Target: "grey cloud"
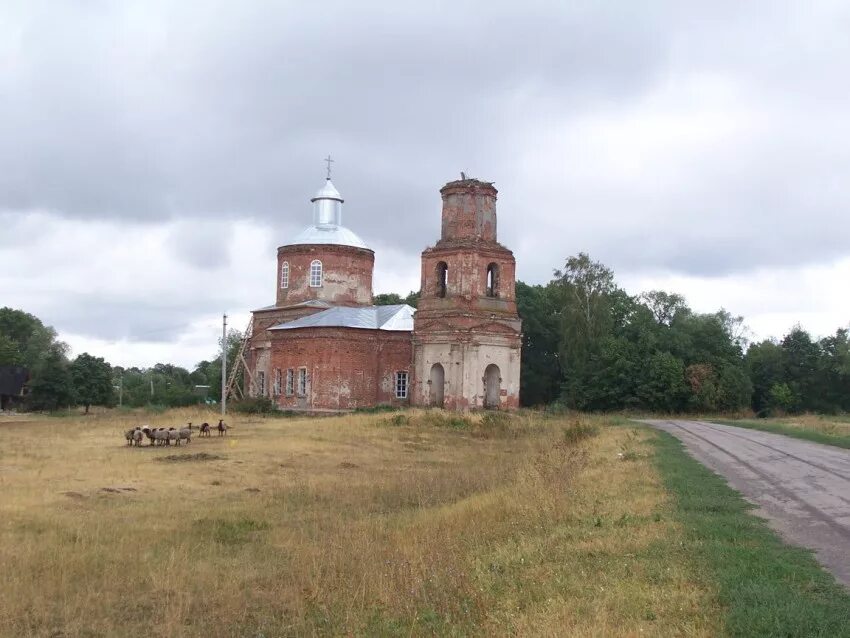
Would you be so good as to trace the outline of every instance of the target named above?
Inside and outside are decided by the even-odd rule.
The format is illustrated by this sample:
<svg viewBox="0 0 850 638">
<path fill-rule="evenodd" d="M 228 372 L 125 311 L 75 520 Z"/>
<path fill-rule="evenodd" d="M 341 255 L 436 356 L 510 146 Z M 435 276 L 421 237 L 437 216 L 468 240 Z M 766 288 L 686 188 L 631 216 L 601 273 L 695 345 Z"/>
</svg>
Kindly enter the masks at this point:
<svg viewBox="0 0 850 638">
<path fill-rule="evenodd" d="M 0 23 L 0 118 L 0 210 L 46 209 L 71 218 L 160 221 L 177 217 L 200 227 L 173 238 L 172 248 L 194 267 L 205 265 L 204 250 L 215 243 L 201 224 L 249 218 L 271 225 L 280 244 L 310 220 L 310 197 L 322 180 L 321 157 L 329 151 L 336 157 L 335 182 L 346 199 L 345 222 L 372 244 L 390 244 L 409 251 L 414 272 L 419 250 L 434 241 L 439 228 L 439 186 L 462 171 L 495 181 L 500 189 L 500 230 L 504 243 L 516 250 L 522 277 L 542 282 L 566 256 L 585 249 L 621 270 L 659 269 L 709 275 L 833 259 L 847 252 L 850 226 L 842 217 L 847 209 L 850 135 L 844 115 L 850 107 L 849 58 L 843 47 L 849 11 L 839 3 L 767 2 L 743 3 L 728 1 L 696 7 L 676 2 L 630 3 L 491 2 L 270 4 L 220 2 L 20 3 Z M 551 135 L 587 115 L 606 111 L 615 119 L 666 85 L 674 97 L 688 77 L 723 78 L 741 90 L 742 109 L 763 110 L 767 134 L 746 136 L 737 145 L 706 149 L 676 167 L 674 157 L 656 171 L 669 179 L 651 193 L 634 190 L 601 171 L 595 184 L 565 176 L 534 151 L 553 143 Z M 541 172 L 552 176 L 541 189 Z"/>
</svg>

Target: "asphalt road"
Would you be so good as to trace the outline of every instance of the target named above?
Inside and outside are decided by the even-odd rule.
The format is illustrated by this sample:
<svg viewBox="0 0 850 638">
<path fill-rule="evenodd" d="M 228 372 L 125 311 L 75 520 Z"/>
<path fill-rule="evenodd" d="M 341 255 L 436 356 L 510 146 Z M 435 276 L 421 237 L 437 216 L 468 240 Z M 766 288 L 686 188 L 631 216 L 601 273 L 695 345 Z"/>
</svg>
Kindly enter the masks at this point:
<svg viewBox="0 0 850 638">
<path fill-rule="evenodd" d="M 759 511 L 788 542 L 814 550 L 819 561 L 841 582 L 850 588 L 850 450 L 805 441 L 771 433 L 698 421 L 645 420 L 643 422 L 668 432 L 679 438 L 694 457 L 709 468 L 727 479 L 730 485 L 759 507 Z"/>
</svg>

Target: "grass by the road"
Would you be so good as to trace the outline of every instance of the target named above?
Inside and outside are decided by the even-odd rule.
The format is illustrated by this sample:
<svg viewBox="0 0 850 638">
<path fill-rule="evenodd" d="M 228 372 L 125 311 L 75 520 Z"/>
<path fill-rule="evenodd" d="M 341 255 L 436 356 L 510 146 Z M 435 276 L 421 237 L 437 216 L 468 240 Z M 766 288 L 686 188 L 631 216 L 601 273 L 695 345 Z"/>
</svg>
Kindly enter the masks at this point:
<svg viewBox="0 0 850 638">
<path fill-rule="evenodd" d="M 751 513 L 752 506 L 720 478 L 685 453 L 680 442 L 668 433 L 660 432 L 655 440 L 656 459 L 664 484 L 672 498 L 672 515 L 683 528 L 683 551 L 697 567 L 696 571 L 705 586 L 714 588 L 715 593 L 709 607 L 722 610 L 724 634 L 734 636 L 833 637 L 850 636 L 850 594 L 819 566 L 810 552 L 784 544 L 765 522 Z"/>
<path fill-rule="evenodd" d="M 846 417 L 833 417 L 818 415 L 802 415 L 793 417 L 750 420 L 744 419 L 712 419 L 712 422 L 779 434 L 823 444 L 850 449 L 850 420 Z"/>
</svg>

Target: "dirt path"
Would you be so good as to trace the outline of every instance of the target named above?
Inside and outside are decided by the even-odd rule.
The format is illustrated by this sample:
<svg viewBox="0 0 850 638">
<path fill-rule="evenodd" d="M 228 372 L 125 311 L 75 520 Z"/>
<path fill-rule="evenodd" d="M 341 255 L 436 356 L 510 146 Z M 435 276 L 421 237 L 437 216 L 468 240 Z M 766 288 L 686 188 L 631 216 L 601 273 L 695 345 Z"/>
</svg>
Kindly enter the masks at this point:
<svg viewBox="0 0 850 638">
<path fill-rule="evenodd" d="M 761 512 L 788 542 L 815 550 L 818 560 L 842 582 L 850 588 L 850 451 L 770 433 L 699 421 L 661 420 L 643 420 L 648 424 L 668 432 L 680 439 L 694 457 L 709 468 L 727 479 L 730 485 L 759 507 Z"/>
</svg>

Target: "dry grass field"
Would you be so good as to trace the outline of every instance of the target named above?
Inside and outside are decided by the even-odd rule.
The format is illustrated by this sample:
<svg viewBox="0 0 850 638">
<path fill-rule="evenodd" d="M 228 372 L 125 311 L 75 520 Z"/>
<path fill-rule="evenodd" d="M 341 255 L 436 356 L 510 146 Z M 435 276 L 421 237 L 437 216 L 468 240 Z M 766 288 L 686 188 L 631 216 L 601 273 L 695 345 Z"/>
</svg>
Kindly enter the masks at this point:
<svg viewBox="0 0 850 638">
<path fill-rule="evenodd" d="M 0 636 L 576 635 L 716 635 L 721 621 L 714 595 L 689 560 L 651 456 L 650 432 L 598 418 L 521 415 L 507 419 L 458 418 L 439 413 L 361 414 L 316 419 L 232 417 L 227 438 L 194 439 L 183 448 L 126 447 L 121 431 L 143 421 L 163 426 L 217 419 L 211 413 L 183 410 L 143 417 L 124 414 L 0 421 Z"/>
</svg>

